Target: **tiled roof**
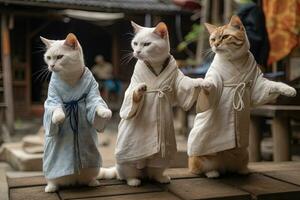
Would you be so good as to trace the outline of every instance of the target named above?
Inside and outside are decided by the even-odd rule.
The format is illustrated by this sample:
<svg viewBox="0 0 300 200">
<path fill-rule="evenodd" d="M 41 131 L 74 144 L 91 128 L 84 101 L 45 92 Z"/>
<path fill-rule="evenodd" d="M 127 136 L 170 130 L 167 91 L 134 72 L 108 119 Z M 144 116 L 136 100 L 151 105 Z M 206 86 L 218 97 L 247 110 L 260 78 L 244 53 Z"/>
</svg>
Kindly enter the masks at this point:
<svg viewBox="0 0 300 200">
<path fill-rule="evenodd" d="M 0 4 L 11 5 L 22 5 L 43 7 L 56 8 L 63 8 L 74 9 L 89 10 L 105 12 L 123 12 L 127 13 L 131 12 L 140 13 L 173 13 L 186 12 L 177 6 L 172 3 L 171 0 L 0 0 Z"/>
</svg>

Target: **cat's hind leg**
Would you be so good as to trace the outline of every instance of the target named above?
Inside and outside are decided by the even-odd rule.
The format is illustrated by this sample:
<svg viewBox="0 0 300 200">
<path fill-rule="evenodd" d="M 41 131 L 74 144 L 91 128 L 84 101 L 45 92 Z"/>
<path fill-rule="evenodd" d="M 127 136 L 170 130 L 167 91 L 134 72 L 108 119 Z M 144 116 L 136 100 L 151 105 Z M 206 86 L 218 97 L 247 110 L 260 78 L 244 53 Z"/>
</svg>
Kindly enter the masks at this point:
<svg viewBox="0 0 300 200">
<path fill-rule="evenodd" d="M 136 186 L 134 187 L 141 185 L 141 180 L 140 180 L 143 176 L 143 172 L 141 169 L 137 169 L 134 165 L 128 164 L 117 164 L 116 166 L 118 177 L 121 180 L 126 180 L 127 184 L 130 186 Z"/>
<path fill-rule="evenodd" d="M 85 169 L 81 169 L 79 174 L 76 176 L 77 180 L 76 182 L 80 185 L 86 185 L 92 187 L 96 187 L 100 185 L 99 181 L 96 179 L 99 173 L 100 168 L 83 168 Z"/>
<path fill-rule="evenodd" d="M 171 178 L 168 176 L 163 174 L 165 170 L 165 168 L 149 167 L 147 167 L 147 174 L 150 180 L 151 179 L 152 179 L 160 183 L 170 183 Z"/>
<path fill-rule="evenodd" d="M 58 191 L 59 187 L 57 184 L 51 181 L 48 181 L 47 186 L 45 188 L 45 192 L 50 193 L 52 193 Z"/>
</svg>

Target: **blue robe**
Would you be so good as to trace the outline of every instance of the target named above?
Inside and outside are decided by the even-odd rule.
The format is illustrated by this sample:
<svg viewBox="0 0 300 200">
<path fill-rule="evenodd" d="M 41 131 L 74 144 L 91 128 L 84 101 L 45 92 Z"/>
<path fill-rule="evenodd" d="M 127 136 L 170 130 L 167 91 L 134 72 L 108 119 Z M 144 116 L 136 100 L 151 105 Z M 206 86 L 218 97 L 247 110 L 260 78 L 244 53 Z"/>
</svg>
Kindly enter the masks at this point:
<svg viewBox="0 0 300 200">
<path fill-rule="evenodd" d="M 102 130 L 107 120 L 103 119 L 100 126 L 94 127 L 94 119 L 97 106 L 101 106 L 104 109 L 108 109 L 107 105 L 101 97 L 98 89 L 98 85 L 89 69 L 85 67 L 85 71 L 80 80 L 73 87 L 61 80 L 58 74 L 53 73 L 49 84 L 48 97 L 44 104 L 45 110 L 44 116 L 45 138 L 45 142 L 43 162 L 43 170 L 46 178 L 51 179 L 76 173 L 82 168 L 96 168 L 101 167 L 102 161 L 101 156 L 97 148 L 98 144 L 98 139 L 96 129 Z M 63 123 L 58 125 L 52 123 L 52 118 L 53 112 L 57 107 L 62 107 L 66 116 L 66 117 Z"/>
</svg>

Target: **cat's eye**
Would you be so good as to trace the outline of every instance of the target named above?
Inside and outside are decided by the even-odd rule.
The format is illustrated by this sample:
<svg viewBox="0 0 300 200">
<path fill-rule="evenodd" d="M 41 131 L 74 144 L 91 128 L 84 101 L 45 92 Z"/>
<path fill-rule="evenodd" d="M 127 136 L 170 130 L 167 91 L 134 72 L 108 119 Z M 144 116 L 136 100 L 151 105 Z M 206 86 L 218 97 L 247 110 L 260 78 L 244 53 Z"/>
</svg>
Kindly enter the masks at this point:
<svg viewBox="0 0 300 200">
<path fill-rule="evenodd" d="M 49 60 L 52 58 L 49 56 L 46 57 L 48 61 Z"/>
<path fill-rule="evenodd" d="M 144 46 L 148 46 L 152 43 L 151 42 L 148 42 L 144 43 Z"/>
<path fill-rule="evenodd" d="M 57 55 L 57 59 L 61 59 L 63 56 L 64 55 Z"/>
<path fill-rule="evenodd" d="M 229 38 L 229 35 L 224 35 L 223 37 L 222 35 L 222 40 Z"/>
<path fill-rule="evenodd" d="M 133 43 L 136 47 L 137 43 L 137 42 L 133 42 Z"/>
</svg>

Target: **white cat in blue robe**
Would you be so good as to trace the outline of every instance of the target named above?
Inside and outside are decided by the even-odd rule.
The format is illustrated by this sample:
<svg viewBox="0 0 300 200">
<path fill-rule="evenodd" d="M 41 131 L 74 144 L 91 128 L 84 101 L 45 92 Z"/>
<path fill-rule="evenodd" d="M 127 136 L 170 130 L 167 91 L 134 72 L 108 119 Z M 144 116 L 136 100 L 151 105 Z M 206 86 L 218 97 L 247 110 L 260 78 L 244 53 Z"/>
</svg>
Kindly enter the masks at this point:
<svg viewBox="0 0 300 200">
<path fill-rule="evenodd" d="M 48 183 L 44 192 L 52 192 L 57 191 L 60 186 L 80 184 L 98 187 L 99 183 L 96 179 L 102 163 L 101 156 L 97 148 L 98 143 L 96 130 L 103 130 L 106 123 L 111 117 L 112 114 L 104 101 L 101 97 L 98 89 L 98 85 L 89 69 L 84 66 L 83 54 L 82 49 L 75 35 L 70 33 L 65 40 L 50 40 L 40 37 L 47 48 L 44 58 L 52 75 L 49 85 L 47 100 L 45 102 L 44 126 L 46 131 L 45 136 L 45 146 L 43 162 L 43 170 Z"/>
</svg>

